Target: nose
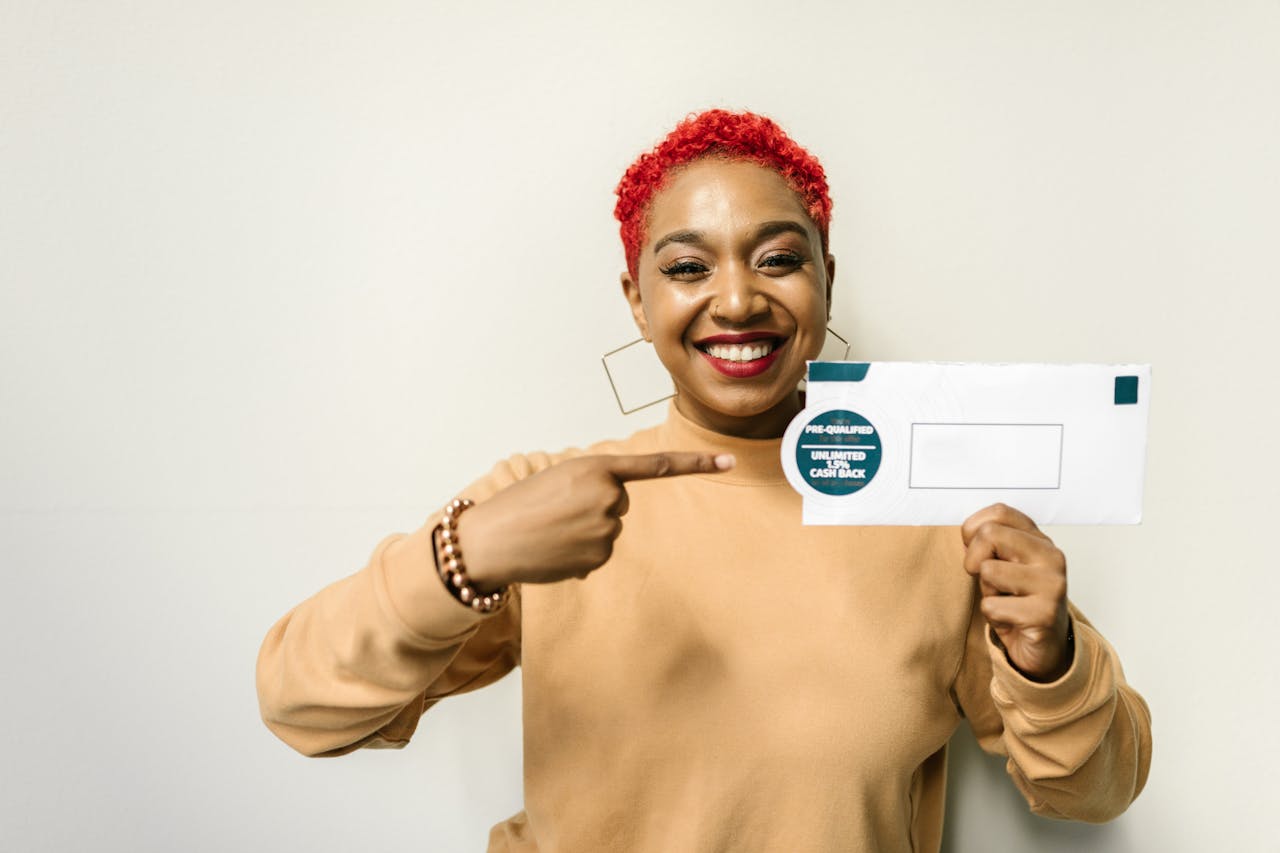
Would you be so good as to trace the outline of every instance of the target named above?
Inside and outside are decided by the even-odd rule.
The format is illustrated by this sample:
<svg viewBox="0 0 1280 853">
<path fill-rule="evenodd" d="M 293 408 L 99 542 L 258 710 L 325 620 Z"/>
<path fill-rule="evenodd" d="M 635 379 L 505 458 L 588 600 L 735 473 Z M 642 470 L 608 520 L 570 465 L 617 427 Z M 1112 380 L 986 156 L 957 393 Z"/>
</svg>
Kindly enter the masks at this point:
<svg viewBox="0 0 1280 853">
<path fill-rule="evenodd" d="M 769 312 L 769 304 L 765 295 L 759 288 L 753 271 L 740 264 L 732 264 L 722 268 L 717 278 L 717 288 L 712 300 L 711 313 L 713 318 L 732 325 L 745 325 Z"/>
</svg>

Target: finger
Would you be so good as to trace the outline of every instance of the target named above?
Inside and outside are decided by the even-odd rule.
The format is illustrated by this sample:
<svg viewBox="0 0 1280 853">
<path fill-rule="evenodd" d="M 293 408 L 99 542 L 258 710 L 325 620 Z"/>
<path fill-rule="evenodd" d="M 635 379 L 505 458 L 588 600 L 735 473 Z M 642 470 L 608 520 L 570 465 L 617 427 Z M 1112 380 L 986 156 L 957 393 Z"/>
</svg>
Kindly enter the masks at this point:
<svg viewBox="0 0 1280 853">
<path fill-rule="evenodd" d="M 1032 519 L 1020 511 L 1002 503 L 996 503 L 980 510 L 969 517 L 962 525 L 961 532 L 963 542 L 968 545 L 981 527 L 985 524 L 993 522 L 1041 536 L 1047 539 Z"/>
<path fill-rule="evenodd" d="M 608 508 L 609 514 L 619 519 L 628 512 L 630 503 L 628 494 L 625 488 L 618 487 L 619 498 Z"/>
<path fill-rule="evenodd" d="M 1055 599 L 1065 596 L 1065 581 L 1061 575 L 1053 571 L 1046 571 L 1045 567 L 999 560 L 985 560 L 981 565 L 980 573 L 983 595 L 1039 596 Z"/>
<path fill-rule="evenodd" d="M 1057 613 L 1056 605 L 1041 598 L 1017 596 L 991 596 L 983 599 L 980 604 L 980 609 L 985 619 L 997 630 L 1009 630 L 1050 629 L 1054 626 Z"/>
<path fill-rule="evenodd" d="M 1065 564 L 1060 552 L 1047 537 L 992 521 L 988 521 L 978 528 L 967 542 L 964 564 L 965 569 L 972 575 L 978 575 L 984 560 L 997 559 L 1028 564 L 1034 563 Z"/>
<path fill-rule="evenodd" d="M 654 454 L 605 456 L 608 469 L 620 483 L 638 480 L 651 479 L 700 473 L 717 473 L 732 468 L 735 462 L 732 454 L 719 454 L 684 452 L 663 452 Z"/>
</svg>

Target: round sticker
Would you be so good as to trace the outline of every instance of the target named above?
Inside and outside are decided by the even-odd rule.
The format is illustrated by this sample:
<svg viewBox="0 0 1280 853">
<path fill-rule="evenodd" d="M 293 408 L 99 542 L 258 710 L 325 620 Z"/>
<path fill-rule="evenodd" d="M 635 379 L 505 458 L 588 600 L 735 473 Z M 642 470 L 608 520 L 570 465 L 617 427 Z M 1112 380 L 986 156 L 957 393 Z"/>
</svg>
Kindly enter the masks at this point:
<svg viewBox="0 0 1280 853">
<path fill-rule="evenodd" d="M 827 495 L 847 495 L 856 492 L 871 482 L 880 466 L 882 449 L 879 433 L 867 419 L 855 412 L 841 408 L 820 413 L 805 424 L 796 442 L 796 461 L 800 477 L 815 490 Z"/>
</svg>

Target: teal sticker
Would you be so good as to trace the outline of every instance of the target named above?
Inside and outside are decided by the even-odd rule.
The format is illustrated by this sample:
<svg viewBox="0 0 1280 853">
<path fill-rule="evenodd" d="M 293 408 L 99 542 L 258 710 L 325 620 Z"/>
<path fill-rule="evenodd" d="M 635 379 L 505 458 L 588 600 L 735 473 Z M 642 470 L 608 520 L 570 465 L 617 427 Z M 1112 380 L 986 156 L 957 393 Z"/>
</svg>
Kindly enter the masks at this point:
<svg viewBox="0 0 1280 853">
<path fill-rule="evenodd" d="M 882 451 L 880 437 L 874 426 L 863 416 L 848 410 L 830 410 L 817 415 L 804 426 L 797 443 L 796 458 L 800 475 L 812 488 L 826 495 L 847 495 L 857 492 L 872 481 L 880 465 Z"/>
</svg>

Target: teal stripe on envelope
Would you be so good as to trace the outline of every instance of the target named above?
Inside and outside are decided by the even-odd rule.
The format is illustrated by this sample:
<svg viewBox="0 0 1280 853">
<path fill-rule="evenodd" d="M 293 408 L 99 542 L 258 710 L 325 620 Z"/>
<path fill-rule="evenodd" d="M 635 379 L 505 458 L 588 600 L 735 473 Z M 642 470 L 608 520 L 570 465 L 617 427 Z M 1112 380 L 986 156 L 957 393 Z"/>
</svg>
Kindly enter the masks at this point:
<svg viewBox="0 0 1280 853">
<path fill-rule="evenodd" d="M 809 363 L 807 378 L 809 382 L 855 382 L 865 379 L 871 363 L 859 362 L 823 362 L 815 361 Z"/>
</svg>

